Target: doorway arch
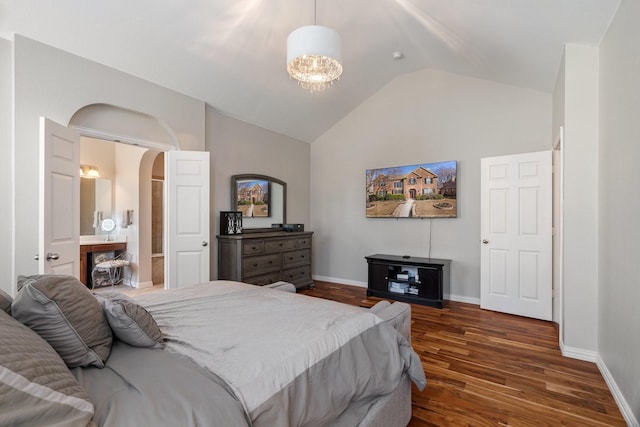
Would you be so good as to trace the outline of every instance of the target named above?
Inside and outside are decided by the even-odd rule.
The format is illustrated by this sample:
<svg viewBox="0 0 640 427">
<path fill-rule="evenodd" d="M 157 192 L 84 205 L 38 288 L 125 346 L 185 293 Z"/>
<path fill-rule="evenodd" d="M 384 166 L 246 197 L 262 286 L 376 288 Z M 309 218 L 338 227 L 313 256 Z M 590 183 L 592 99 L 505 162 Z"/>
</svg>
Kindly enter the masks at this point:
<svg viewBox="0 0 640 427">
<path fill-rule="evenodd" d="M 126 235 L 132 241 L 127 245 L 131 250 L 134 261 L 138 265 L 133 267 L 135 278 L 135 285 L 140 288 L 153 286 L 151 262 L 151 182 L 153 163 L 155 159 L 160 153 L 180 149 L 178 139 L 173 131 L 165 122 L 150 115 L 125 108 L 102 103 L 96 103 L 82 107 L 74 113 L 69 122 L 68 126 L 77 130 L 82 137 L 87 137 L 135 146 L 148 149 L 140 158 L 138 163 L 137 182 L 138 204 L 134 213 L 136 219 L 131 230 L 127 230 Z M 114 211 L 115 216 L 119 215 L 119 211 Z"/>
<path fill-rule="evenodd" d="M 132 144 L 161 151 L 176 150 L 180 148 L 175 132 L 163 121 L 153 116 L 125 108 L 103 103 L 95 103 L 83 107 L 76 111 L 71 118 L 68 125 L 78 130 L 81 135 L 117 142 Z"/>
</svg>

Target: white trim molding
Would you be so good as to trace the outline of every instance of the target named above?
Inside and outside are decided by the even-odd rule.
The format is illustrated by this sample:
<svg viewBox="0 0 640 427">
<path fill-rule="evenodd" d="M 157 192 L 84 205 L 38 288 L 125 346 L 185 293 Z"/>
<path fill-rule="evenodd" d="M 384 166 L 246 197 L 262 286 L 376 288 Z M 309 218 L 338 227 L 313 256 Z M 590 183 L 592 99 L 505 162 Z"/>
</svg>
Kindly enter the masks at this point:
<svg viewBox="0 0 640 427">
<path fill-rule="evenodd" d="M 597 352 L 594 351 L 577 348 L 566 346 L 563 341 L 559 341 L 561 353 L 564 357 L 566 357 L 590 362 L 595 363 L 598 356 Z"/>
<path fill-rule="evenodd" d="M 563 356 L 595 363 L 604 379 L 625 420 L 630 427 L 640 427 L 638 421 L 635 417 L 631 408 L 622 393 L 606 365 L 597 352 L 588 350 L 570 347 L 567 346 L 560 340 L 560 348 Z"/>
<path fill-rule="evenodd" d="M 167 151 L 176 150 L 176 147 L 166 144 L 145 139 L 135 137 L 87 127 L 72 124 L 68 127 L 75 129 L 83 136 L 104 140 L 129 144 L 159 151 Z"/>
<path fill-rule="evenodd" d="M 147 281 L 143 282 L 139 282 L 132 287 L 134 287 L 138 289 L 142 289 L 151 288 L 153 287 L 153 282 L 151 281 Z"/>
<path fill-rule="evenodd" d="M 339 284 L 343 284 L 361 287 L 367 288 L 367 283 L 365 282 L 356 281 L 340 278 L 331 277 L 325 276 L 313 275 L 311 279 L 315 280 L 333 283 Z"/>
<path fill-rule="evenodd" d="M 471 304 L 479 306 L 480 304 L 480 298 L 464 296 L 460 295 L 452 294 L 444 294 L 444 300 L 447 300 L 459 302 Z"/>
<path fill-rule="evenodd" d="M 637 419 L 633 413 L 632 409 L 619 388 L 611 373 L 598 353 L 596 356 L 596 364 L 601 373 L 619 408 L 627 424 L 631 427 L 639 427 L 640 425 Z"/>
</svg>

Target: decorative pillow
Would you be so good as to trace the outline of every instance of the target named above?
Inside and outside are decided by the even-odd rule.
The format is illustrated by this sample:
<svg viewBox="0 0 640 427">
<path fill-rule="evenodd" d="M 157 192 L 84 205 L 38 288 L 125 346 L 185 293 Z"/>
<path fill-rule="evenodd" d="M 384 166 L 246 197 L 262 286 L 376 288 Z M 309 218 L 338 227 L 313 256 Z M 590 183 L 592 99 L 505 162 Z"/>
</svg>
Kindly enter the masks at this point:
<svg viewBox="0 0 640 427">
<path fill-rule="evenodd" d="M 5 312 L 10 315 L 11 313 L 11 305 L 13 301 L 13 298 L 8 294 L 2 290 L 0 288 L 0 310 Z"/>
<path fill-rule="evenodd" d="M 134 302 L 126 295 L 114 293 L 94 294 L 102 306 L 109 324 L 115 336 L 122 341 L 133 346 L 159 348 L 163 347 L 162 334 L 156 322 L 146 309 Z"/>
<path fill-rule="evenodd" d="M 112 341 L 112 333 L 101 307 L 88 289 L 78 280 L 71 276 L 46 275 L 33 280 L 27 281 L 17 295 L 12 305 L 12 316 L 35 331 L 55 349 L 69 367 L 95 366 L 102 368 L 110 353 Z"/>
<path fill-rule="evenodd" d="M 85 426 L 89 424 L 94 414 L 94 408 L 85 391 L 72 375 L 61 358 L 50 345 L 33 331 L 5 313 L 0 311 L 0 397 L 0 426 L 41 426 L 62 425 Z"/>
<path fill-rule="evenodd" d="M 29 276 L 19 275 L 17 279 L 17 286 L 16 291 L 18 292 L 28 283 L 32 283 L 42 278 L 47 277 L 47 275 L 42 275 L 38 274 L 40 275 L 31 275 Z"/>
</svg>

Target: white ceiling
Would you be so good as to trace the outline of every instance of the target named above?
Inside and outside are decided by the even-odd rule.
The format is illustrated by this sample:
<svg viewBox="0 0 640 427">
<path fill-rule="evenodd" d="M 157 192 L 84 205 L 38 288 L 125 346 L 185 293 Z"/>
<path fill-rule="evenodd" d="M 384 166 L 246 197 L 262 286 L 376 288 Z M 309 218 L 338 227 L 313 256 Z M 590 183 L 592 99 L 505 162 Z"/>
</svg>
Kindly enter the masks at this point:
<svg viewBox="0 0 640 427">
<path fill-rule="evenodd" d="M 286 37 L 297 27 L 314 23 L 314 0 L 46 0 L 0 0 L 0 37 L 10 39 L 17 33 L 181 92 L 206 102 L 219 112 L 304 141 L 311 142 L 396 76 L 425 68 L 432 68 L 547 92 L 552 91 L 565 43 L 599 44 L 621 0 L 317 0 L 317 24 L 332 27 L 342 35 L 344 76 L 326 92 L 310 94 L 296 85 L 286 74 Z M 392 51 L 403 51 L 404 60 L 392 60 Z"/>
</svg>

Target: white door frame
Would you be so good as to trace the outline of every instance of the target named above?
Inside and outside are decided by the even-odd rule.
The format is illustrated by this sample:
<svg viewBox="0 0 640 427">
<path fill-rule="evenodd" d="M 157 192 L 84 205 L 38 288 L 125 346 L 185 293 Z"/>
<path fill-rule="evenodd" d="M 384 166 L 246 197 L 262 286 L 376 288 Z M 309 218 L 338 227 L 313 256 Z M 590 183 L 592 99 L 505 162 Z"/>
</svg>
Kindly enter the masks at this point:
<svg viewBox="0 0 640 427">
<path fill-rule="evenodd" d="M 70 125 L 68 127 L 72 128 L 79 132 L 81 137 L 85 137 L 98 139 L 108 141 L 115 143 L 122 143 L 148 149 L 168 153 L 166 152 L 177 150 L 175 146 L 168 144 L 164 144 L 152 141 L 114 133 L 109 131 L 99 130 L 80 126 Z M 164 223 L 163 227 L 165 234 L 164 245 L 169 237 L 166 233 L 166 225 L 167 217 L 163 218 Z M 168 267 L 166 261 L 164 264 L 164 271 L 165 283 L 168 276 Z M 166 212 L 167 197 L 163 197 L 164 212 Z M 150 258 L 149 263 L 153 262 Z M 137 285 L 141 285 L 139 281 Z"/>
<path fill-rule="evenodd" d="M 553 302 L 554 306 L 554 321 L 558 323 L 559 337 L 559 343 L 563 347 L 564 339 L 563 320 L 564 316 L 563 297 L 563 256 L 564 248 L 563 244 L 564 202 L 564 154 L 565 150 L 564 135 L 564 126 L 560 126 L 559 133 L 552 148 L 558 155 L 553 157 L 559 161 L 553 165 L 554 183 L 557 179 L 558 186 L 553 189 L 559 193 L 554 195 L 554 200 L 558 200 L 558 205 L 554 207 L 554 239 L 557 239 L 557 253 L 553 254 L 553 261 L 557 268 L 553 273 L 554 281 L 554 298 Z"/>
</svg>

